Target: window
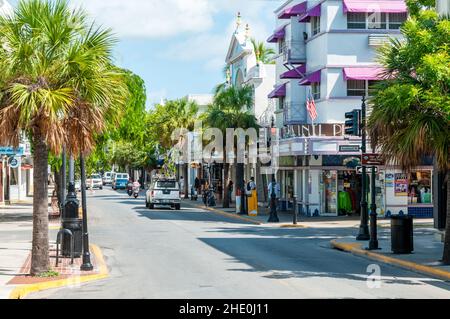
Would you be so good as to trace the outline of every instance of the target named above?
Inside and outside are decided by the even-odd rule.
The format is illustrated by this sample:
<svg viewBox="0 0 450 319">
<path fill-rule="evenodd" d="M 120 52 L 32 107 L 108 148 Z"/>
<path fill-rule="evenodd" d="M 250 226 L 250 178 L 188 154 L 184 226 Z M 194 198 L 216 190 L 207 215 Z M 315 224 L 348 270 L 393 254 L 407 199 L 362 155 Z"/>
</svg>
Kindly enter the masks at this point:
<svg viewBox="0 0 450 319">
<path fill-rule="evenodd" d="M 393 13 L 389 14 L 389 29 L 399 29 L 402 24 L 407 20 L 407 14 L 405 13 Z"/>
<path fill-rule="evenodd" d="M 283 51 L 285 46 L 285 41 L 283 37 L 282 39 L 281 39 L 278 41 L 279 47 L 278 53 L 280 54 L 284 52 Z"/>
<path fill-rule="evenodd" d="M 279 97 L 278 102 L 279 100 L 279 110 L 282 110 L 284 107 L 285 101 L 285 97 Z"/>
<path fill-rule="evenodd" d="M 362 80 L 347 80 L 347 96 L 364 96 L 366 92 L 365 87 L 365 85 L 366 81 Z"/>
<path fill-rule="evenodd" d="M 347 16 L 347 28 L 350 29 L 365 29 L 366 27 L 366 14 L 364 13 L 348 13 Z"/>
<path fill-rule="evenodd" d="M 315 35 L 319 33 L 320 31 L 320 17 L 311 17 L 311 29 L 312 35 Z"/>
<path fill-rule="evenodd" d="M 347 13 L 347 29 L 390 29 L 392 30 L 399 29 L 402 24 L 406 21 L 407 17 L 407 13 L 384 13 L 377 12 L 373 13 Z"/>
<path fill-rule="evenodd" d="M 386 13 L 382 13 L 376 12 L 375 13 L 371 13 L 367 15 L 367 28 L 370 29 L 386 29 Z"/>
<path fill-rule="evenodd" d="M 320 99 L 320 83 L 312 83 L 311 86 L 311 92 L 314 100 L 316 100 Z"/>
<path fill-rule="evenodd" d="M 373 80 L 368 81 L 366 80 L 347 80 L 347 96 L 372 96 L 374 91 L 374 86 L 379 81 Z"/>
<path fill-rule="evenodd" d="M 408 204 L 432 204 L 432 175 L 430 170 L 422 170 L 420 171 L 416 171 L 411 173 L 409 177 L 408 186 Z"/>
</svg>

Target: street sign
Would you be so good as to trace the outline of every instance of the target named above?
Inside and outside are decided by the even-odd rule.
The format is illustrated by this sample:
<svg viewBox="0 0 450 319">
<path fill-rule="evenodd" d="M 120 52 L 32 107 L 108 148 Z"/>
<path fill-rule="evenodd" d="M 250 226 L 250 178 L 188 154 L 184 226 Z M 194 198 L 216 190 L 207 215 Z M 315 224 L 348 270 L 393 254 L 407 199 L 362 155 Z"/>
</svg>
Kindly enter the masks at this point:
<svg viewBox="0 0 450 319">
<path fill-rule="evenodd" d="M 381 155 L 382 154 L 362 154 L 362 164 L 369 165 L 384 165 L 384 161 Z"/>
<path fill-rule="evenodd" d="M 24 148 L 22 147 L 16 148 L 10 147 L 0 146 L 0 155 L 19 155 L 19 156 L 23 155 L 24 151 Z"/>
<path fill-rule="evenodd" d="M 357 174 L 362 174 L 362 166 L 357 166 L 356 169 Z M 368 173 L 368 174 L 372 172 L 372 166 L 368 166 L 370 167 L 366 167 L 366 173 Z M 378 169 L 375 165 L 375 173 L 378 173 Z"/>
<path fill-rule="evenodd" d="M 10 168 L 18 168 L 19 164 L 19 162 L 15 157 L 11 157 L 9 160 L 9 164 Z"/>
<path fill-rule="evenodd" d="M 360 145 L 339 145 L 339 152 L 359 152 L 360 150 Z"/>
</svg>

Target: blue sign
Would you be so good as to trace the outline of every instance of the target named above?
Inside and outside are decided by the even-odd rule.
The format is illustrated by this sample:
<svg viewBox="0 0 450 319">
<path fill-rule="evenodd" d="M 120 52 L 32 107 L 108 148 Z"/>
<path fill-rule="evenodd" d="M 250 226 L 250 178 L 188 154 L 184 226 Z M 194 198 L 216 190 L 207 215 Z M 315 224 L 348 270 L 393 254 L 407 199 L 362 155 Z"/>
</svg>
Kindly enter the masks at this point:
<svg viewBox="0 0 450 319">
<path fill-rule="evenodd" d="M 0 146 L 0 155 L 17 155 L 19 156 L 23 155 L 24 151 L 23 147 L 16 148 L 10 147 L 6 147 Z"/>
</svg>

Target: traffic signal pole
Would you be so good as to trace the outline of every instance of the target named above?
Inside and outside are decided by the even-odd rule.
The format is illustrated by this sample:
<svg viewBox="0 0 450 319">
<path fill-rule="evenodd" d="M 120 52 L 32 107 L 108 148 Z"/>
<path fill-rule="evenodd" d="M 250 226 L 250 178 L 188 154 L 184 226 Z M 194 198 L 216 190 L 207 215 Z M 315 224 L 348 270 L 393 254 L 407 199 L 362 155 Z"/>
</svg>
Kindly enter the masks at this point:
<svg viewBox="0 0 450 319">
<path fill-rule="evenodd" d="M 361 208 L 361 216 L 360 223 L 359 232 L 355 240 L 365 241 L 370 239 L 369 229 L 368 224 L 368 214 L 367 191 L 366 167 L 362 162 L 362 181 L 361 200 L 360 204 Z M 365 95 L 362 99 L 360 128 L 361 132 L 362 142 L 361 148 L 362 154 L 366 153 L 366 112 Z"/>
</svg>

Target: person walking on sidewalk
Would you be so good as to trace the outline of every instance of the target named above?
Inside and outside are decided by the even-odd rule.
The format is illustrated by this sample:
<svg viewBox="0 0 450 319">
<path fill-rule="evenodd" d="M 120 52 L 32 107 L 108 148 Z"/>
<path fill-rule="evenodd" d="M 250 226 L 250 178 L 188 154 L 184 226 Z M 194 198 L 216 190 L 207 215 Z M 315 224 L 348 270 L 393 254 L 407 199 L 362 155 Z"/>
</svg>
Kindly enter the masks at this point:
<svg viewBox="0 0 450 319">
<path fill-rule="evenodd" d="M 232 198 L 233 188 L 233 184 L 234 184 L 232 180 L 230 178 L 227 186 L 227 187 L 229 199 L 230 205 L 232 202 Z"/>
</svg>

